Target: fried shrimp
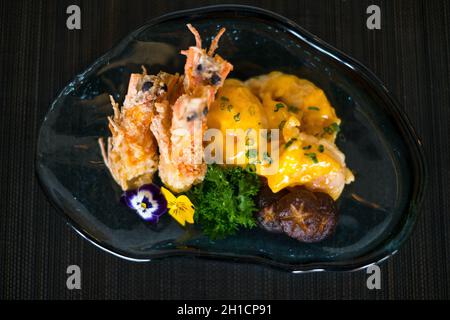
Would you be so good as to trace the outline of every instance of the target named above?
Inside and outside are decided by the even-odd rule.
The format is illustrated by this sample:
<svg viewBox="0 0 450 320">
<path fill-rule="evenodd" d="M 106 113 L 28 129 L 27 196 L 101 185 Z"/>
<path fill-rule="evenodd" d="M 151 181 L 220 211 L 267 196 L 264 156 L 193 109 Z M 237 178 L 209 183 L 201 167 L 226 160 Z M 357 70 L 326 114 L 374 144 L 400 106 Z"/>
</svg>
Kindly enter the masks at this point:
<svg viewBox="0 0 450 320">
<path fill-rule="evenodd" d="M 130 80 L 127 94 L 122 108 L 111 98 L 114 114 L 109 120 L 109 126 L 112 136 L 105 147 L 102 137 L 99 141 L 104 161 L 116 182 L 125 190 L 132 189 L 151 182 L 154 173 L 158 170 L 162 182 L 173 191 L 180 192 L 188 190 L 192 185 L 203 181 L 207 168 L 203 158 L 203 134 L 207 128 L 206 117 L 217 91 L 223 84 L 233 66 L 215 53 L 220 38 L 226 30 L 222 28 L 212 42 L 208 51 L 202 48 L 200 35 L 192 25 L 188 24 L 188 28 L 195 35 L 196 45 L 180 52 L 187 57 L 183 76 L 161 72 L 157 75 L 147 75 L 146 71 L 142 74 L 132 74 Z"/>
<path fill-rule="evenodd" d="M 211 44 L 208 52 L 202 48 L 200 35 L 192 25 L 188 24 L 188 28 L 195 35 L 196 45 L 180 52 L 188 57 L 184 69 L 185 74 L 180 80 L 182 88 L 181 93 L 173 104 L 155 103 L 155 117 L 151 124 L 151 129 L 159 146 L 160 160 L 158 168 L 160 177 L 163 183 L 174 192 L 182 192 L 187 190 L 193 185 L 203 181 L 207 168 L 203 158 L 203 135 L 206 129 L 206 118 L 210 106 L 213 102 L 217 91 L 222 85 L 228 74 L 232 69 L 232 65 L 213 52 L 218 48 L 218 42 L 225 29 L 221 29 Z"/>
<path fill-rule="evenodd" d="M 123 190 L 134 189 L 144 184 L 151 183 L 153 176 L 157 169 L 158 161 L 157 145 L 150 128 L 154 113 L 154 104 L 167 102 L 168 84 L 174 76 L 163 73 L 157 76 L 147 75 L 145 68 L 143 74 L 131 74 L 127 94 L 122 108 L 110 97 L 114 112 L 113 116 L 108 117 L 112 137 L 108 138 L 106 148 L 102 137 L 99 140 L 102 156 L 105 164 L 113 177 Z"/>
</svg>

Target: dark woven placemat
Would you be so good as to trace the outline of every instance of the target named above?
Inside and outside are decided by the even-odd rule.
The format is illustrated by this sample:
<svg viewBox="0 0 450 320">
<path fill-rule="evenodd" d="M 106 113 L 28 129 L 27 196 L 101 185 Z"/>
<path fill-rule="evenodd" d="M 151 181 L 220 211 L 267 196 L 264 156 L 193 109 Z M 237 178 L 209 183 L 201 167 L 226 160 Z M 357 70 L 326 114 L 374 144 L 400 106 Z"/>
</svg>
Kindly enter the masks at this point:
<svg viewBox="0 0 450 320">
<path fill-rule="evenodd" d="M 240 3 L 251 4 L 275 11 L 295 21 L 324 40 L 364 63 L 380 77 L 401 103 L 423 140 L 430 169 L 428 193 L 415 232 L 398 254 L 382 265 L 382 289 L 373 291 L 366 289 L 366 272 L 293 275 L 260 266 L 181 258 L 176 258 L 145 264 L 126 262 L 99 250 L 75 234 L 46 199 L 35 178 L 34 159 L 38 129 L 52 101 L 65 84 L 123 37 L 149 19 L 171 11 L 219 3 L 215 1 L 12 1 L 0 1 L 0 290 L 0 299 L 22 298 L 29 299 L 54 298 L 62 299 L 99 298 L 239 298 L 311 299 L 318 298 L 340 299 L 381 298 L 449 298 L 450 226 L 449 197 L 450 167 L 450 130 L 448 124 L 450 117 L 450 3 L 446 1 L 318 1 L 246 1 Z M 82 30 L 69 32 L 66 27 L 66 8 L 71 4 L 79 4 L 82 12 Z M 371 31 L 366 28 L 366 7 L 374 3 L 382 8 L 382 30 Z M 66 267 L 73 263 L 82 268 L 82 290 L 66 290 Z"/>
</svg>

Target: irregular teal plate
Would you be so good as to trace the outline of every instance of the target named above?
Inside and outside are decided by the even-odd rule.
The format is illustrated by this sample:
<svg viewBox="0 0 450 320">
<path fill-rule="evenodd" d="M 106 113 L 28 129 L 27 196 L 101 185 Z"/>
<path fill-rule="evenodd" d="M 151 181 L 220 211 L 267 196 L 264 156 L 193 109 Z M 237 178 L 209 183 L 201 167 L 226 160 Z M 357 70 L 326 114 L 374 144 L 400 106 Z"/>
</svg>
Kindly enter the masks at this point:
<svg viewBox="0 0 450 320">
<path fill-rule="evenodd" d="M 426 171 L 420 142 L 405 115 L 380 81 L 369 71 L 359 63 L 320 40 L 287 19 L 265 10 L 243 6 L 214 6 L 170 14 L 151 21 L 131 34 L 72 81 L 54 101 L 41 127 L 37 152 L 37 170 L 40 180 L 50 199 L 62 212 L 76 231 L 96 245 L 120 257 L 138 261 L 181 255 L 228 259 L 240 261 L 261 263 L 297 272 L 332 270 L 355 270 L 381 261 L 395 253 L 412 231 L 424 190 Z M 140 72 L 140 66 L 145 65 L 152 74 L 159 71 L 182 72 L 185 59 L 179 52 L 193 44 L 193 38 L 185 26 L 187 22 L 193 23 L 202 35 L 215 35 L 221 26 L 228 30 L 221 40 L 219 53 L 236 67 L 231 76 L 244 79 L 276 70 L 294 74 L 310 80 L 323 89 L 342 120 L 342 132 L 337 142 L 346 155 L 348 165 L 356 174 L 356 181 L 347 187 L 339 201 L 340 220 L 335 234 L 325 241 L 314 244 L 301 243 L 282 235 L 271 234 L 258 229 L 240 232 L 235 236 L 213 242 L 192 228 L 185 230 L 166 214 L 156 228 L 141 220 L 136 214 L 119 204 L 121 191 L 112 179 L 102 161 L 97 142 L 98 137 L 109 135 L 106 117 L 112 113 L 108 95 L 122 101 L 126 92 L 129 75 L 133 72 Z M 206 44 L 211 38 L 204 38 Z"/>
</svg>

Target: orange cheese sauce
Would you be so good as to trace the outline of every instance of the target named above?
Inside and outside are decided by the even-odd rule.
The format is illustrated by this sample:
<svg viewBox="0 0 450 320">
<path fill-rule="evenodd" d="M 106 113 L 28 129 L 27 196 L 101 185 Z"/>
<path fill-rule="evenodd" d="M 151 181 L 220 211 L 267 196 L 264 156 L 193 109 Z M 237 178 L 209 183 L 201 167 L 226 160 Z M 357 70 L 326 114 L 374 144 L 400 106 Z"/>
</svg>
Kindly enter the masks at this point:
<svg viewBox="0 0 450 320">
<path fill-rule="evenodd" d="M 208 127 L 219 129 L 226 138 L 227 130 L 242 129 L 280 129 L 278 151 L 279 157 L 268 163 L 259 157 L 256 163 L 257 173 L 266 177 L 270 188 L 275 193 L 287 187 L 302 185 L 312 190 L 325 192 L 335 199 L 339 197 L 345 184 L 354 180 L 353 173 L 345 166 L 345 157 L 334 143 L 339 126 L 341 122 L 327 98 L 324 92 L 310 81 L 279 72 L 271 73 L 253 78 L 243 82 L 233 79 L 228 79 L 220 90 L 208 116 Z M 250 147 L 246 146 L 246 152 L 235 152 L 232 158 L 237 159 L 237 164 L 243 166 L 249 164 L 248 153 L 249 148 L 256 148 L 261 138 L 257 138 Z M 274 166 L 275 171 L 267 175 L 261 170 L 261 166 Z"/>
</svg>

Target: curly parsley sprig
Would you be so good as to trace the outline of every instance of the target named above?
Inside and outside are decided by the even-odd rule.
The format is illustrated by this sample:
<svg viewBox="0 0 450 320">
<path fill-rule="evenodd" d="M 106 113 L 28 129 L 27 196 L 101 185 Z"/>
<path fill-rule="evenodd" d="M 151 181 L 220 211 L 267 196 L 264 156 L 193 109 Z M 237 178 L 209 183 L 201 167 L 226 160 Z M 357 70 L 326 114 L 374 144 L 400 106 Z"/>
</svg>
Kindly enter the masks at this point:
<svg viewBox="0 0 450 320">
<path fill-rule="evenodd" d="M 257 208 L 254 199 L 258 192 L 260 187 L 259 179 L 254 170 L 237 167 L 223 167 L 215 164 L 208 166 L 208 170 L 203 183 L 195 186 L 187 194 L 194 204 L 195 208 L 195 214 L 194 218 L 195 222 L 200 224 L 204 233 L 213 239 L 220 238 L 234 234 L 240 227 L 251 228 L 257 225 L 253 215 Z"/>
</svg>

